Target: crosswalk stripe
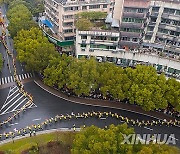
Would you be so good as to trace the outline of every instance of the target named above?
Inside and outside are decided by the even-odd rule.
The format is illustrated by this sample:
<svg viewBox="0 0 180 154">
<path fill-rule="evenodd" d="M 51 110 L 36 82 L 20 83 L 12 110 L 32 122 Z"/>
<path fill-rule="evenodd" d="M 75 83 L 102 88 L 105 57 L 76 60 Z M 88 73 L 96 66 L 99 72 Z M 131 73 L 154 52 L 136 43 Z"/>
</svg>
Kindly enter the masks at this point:
<svg viewBox="0 0 180 154">
<path fill-rule="evenodd" d="M 24 79 L 24 74 L 22 74 L 22 79 Z"/>
<path fill-rule="evenodd" d="M 2 84 L 4 84 L 4 79 L 2 77 Z"/>
<path fill-rule="evenodd" d="M 7 82 L 7 80 L 5 76 L 5 85 Z"/>
<path fill-rule="evenodd" d="M 6 113 L 6 111 L 8 111 L 15 103 L 16 105 L 16 102 L 20 100 L 23 96 L 22 94 L 22 96 L 18 98 L 15 102 L 8 107 L 2 114 Z"/>
<path fill-rule="evenodd" d="M 19 80 L 21 80 L 21 75 L 19 75 Z"/>
<path fill-rule="evenodd" d="M 11 82 L 13 82 L 13 77 L 11 75 L 10 79 L 11 77 Z"/>
<path fill-rule="evenodd" d="M 26 98 L 22 100 L 12 111 L 15 111 L 24 101 L 28 98 Z"/>
<path fill-rule="evenodd" d="M 10 76 L 6 77 L 0 78 L 0 85 L 1 85 L 8 83 L 16 81 L 15 80 L 14 76 Z M 17 77 L 19 80 L 23 80 L 24 79 L 33 77 L 35 75 L 32 73 L 27 73 L 25 74 L 17 75 Z"/>
<path fill-rule="evenodd" d="M 11 90 L 10 88 L 10 92 L 14 90 L 14 89 L 18 87 L 16 86 L 14 86 Z"/>
<path fill-rule="evenodd" d="M 19 93 L 15 96 L 9 101 L 5 104 L 3 105 L 2 109 L 15 99 L 16 97 L 20 95 L 20 93 Z"/>
<path fill-rule="evenodd" d="M 29 73 L 27 73 L 28 79 L 30 77 Z"/>
<path fill-rule="evenodd" d="M 8 84 L 10 81 L 10 77 L 6 77 L 8 78 Z"/>
</svg>

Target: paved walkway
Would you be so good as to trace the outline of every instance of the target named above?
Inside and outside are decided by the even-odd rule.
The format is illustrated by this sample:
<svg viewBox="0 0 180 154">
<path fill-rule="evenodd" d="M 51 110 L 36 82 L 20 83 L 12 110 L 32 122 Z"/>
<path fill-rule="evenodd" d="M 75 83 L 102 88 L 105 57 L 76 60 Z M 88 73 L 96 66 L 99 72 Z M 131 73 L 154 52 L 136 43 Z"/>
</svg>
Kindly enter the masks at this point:
<svg viewBox="0 0 180 154">
<path fill-rule="evenodd" d="M 59 97 L 61 97 L 67 100 L 71 101 L 75 103 L 78 103 L 88 105 L 98 106 L 114 108 L 126 110 L 132 112 L 140 113 L 141 114 L 150 116 L 156 118 L 161 119 L 165 119 L 170 120 L 170 119 L 174 120 L 175 118 L 172 117 L 163 113 L 154 111 L 145 111 L 141 109 L 141 107 L 133 105 L 117 102 L 113 101 L 103 100 L 94 99 L 84 98 L 80 98 L 71 96 L 69 97 L 66 95 L 44 84 L 41 80 L 37 79 L 34 79 L 35 83 L 40 86 L 40 87 L 53 94 Z"/>
</svg>

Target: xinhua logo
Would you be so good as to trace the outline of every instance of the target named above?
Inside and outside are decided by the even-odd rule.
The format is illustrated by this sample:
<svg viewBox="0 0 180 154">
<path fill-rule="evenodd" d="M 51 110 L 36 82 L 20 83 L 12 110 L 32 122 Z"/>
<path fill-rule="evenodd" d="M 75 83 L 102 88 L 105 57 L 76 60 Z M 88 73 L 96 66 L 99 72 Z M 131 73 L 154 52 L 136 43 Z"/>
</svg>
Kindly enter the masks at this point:
<svg viewBox="0 0 180 154">
<path fill-rule="evenodd" d="M 138 143 L 145 144 L 151 144 L 149 143 L 156 144 L 176 144 L 176 139 L 174 134 L 169 134 L 171 135 L 165 134 L 142 134 L 144 135 L 137 134 L 133 134 L 125 135 L 127 134 L 122 134 L 124 138 L 124 140 L 120 143 L 123 144 L 140 144 Z"/>
</svg>

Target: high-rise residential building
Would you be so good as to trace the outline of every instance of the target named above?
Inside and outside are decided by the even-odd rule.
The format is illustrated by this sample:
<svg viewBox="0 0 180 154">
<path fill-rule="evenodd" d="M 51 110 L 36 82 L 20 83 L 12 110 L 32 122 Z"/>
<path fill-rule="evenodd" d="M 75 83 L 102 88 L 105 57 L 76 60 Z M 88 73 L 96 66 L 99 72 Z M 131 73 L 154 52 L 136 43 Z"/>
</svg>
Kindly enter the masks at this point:
<svg viewBox="0 0 180 154">
<path fill-rule="evenodd" d="M 113 6 L 114 0 L 45 0 L 44 2 L 45 10 L 45 14 L 46 18 L 52 22 L 54 26 L 52 30 L 53 30 L 56 35 L 62 40 L 73 40 L 75 35 L 76 28 L 75 27 L 75 15 L 80 12 L 91 11 L 100 11 L 109 13 L 112 10 Z"/>
<path fill-rule="evenodd" d="M 143 47 L 152 48 L 165 53 L 171 56 L 173 56 L 180 55 L 180 1 L 178 0 L 174 0 L 170 1 L 166 0 L 166 1 L 151 1 L 148 17 L 147 25 L 145 29 L 145 34 L 143 40 L 143 44 L 142 42 Z"/>
</svg>

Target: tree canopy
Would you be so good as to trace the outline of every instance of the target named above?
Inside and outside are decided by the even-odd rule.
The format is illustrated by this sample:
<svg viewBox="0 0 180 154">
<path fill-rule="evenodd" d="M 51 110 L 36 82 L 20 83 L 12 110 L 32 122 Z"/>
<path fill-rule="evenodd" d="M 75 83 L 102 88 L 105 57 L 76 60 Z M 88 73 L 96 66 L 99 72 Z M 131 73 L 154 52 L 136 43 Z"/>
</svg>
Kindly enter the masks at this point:
<svg viewBox="0 0 180 154">
<path fill-rule="evenodd" d="M 122 143 L 124 138 L 123 134 L 129 135 L 130 134 L 135 134 L 135 133 L 133 128 L 128 128 L 127 124 L 125 122 L 125 124 L 114 126 L 115 125 L 110 125 L 108 129 L 102 129 L 95 126 L 88 127 L 82 130 L 78 133 L 75 136 L 75 140 L 74 138 L 73 144 L 72 151 L 71 149 L 72 154 L 77 154 L 81 153 L 82 154 L 155 154 L 153 153 L 159 154 L 163 153 L 164 154 L 177 154 L 179 153 L 179 149 L 175 147 L 166 145 L 154 144 L 145 145 L 138 143 L 140 144 L 120 144 Z"/>
<path fill-rule="evenodd" d="M 8 30 L 9 30 L 12 37 L 15 37 L 17 34 L 17 32 L 23 29 L 26 30 L 30 29 L 32 27 L 36 26 L 35 22 L 32 19 L 32 15 L 31 13 L 25 5 L 20 2 L 22 1 L 15 1 L 18 3 L 13 3 L 14 5 L 15 6 L 11 5 L 10 4 L 11 8 L 8 11 L 7 16 L 10 22 L 8 26 Z M 16 4 L 18 5 L 15 5 Z"/>
<path fill-rule="evenodd" d="M 49 43 L 47 38 L 43 36 L 43 34 L 41 30 L 37 28 L 32 28 L 29 30 L 23 30 L 19 31 L 17 36 L 14 39 L 15 48 L 17 49 L 18 54 L 18 58 L 20 61 L 21 62 L 25 62 L 26 64 L 26 68 L 29 70 L 40 72 L 41 72 L 48 66 L 50 58 L 52 57 L 56 57 L 57 53 L 55 52 L 55 48 L 53 44 Z"/>
</svg>

